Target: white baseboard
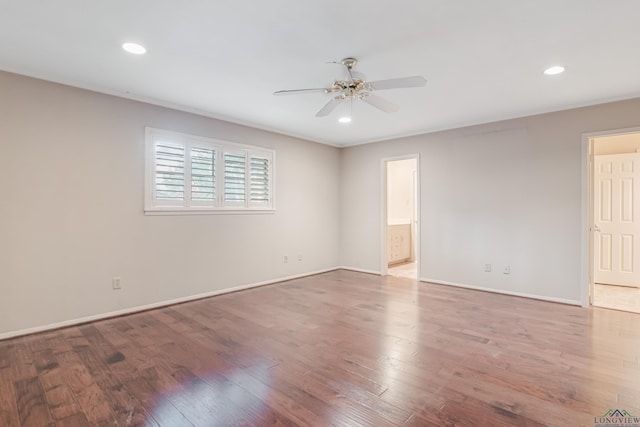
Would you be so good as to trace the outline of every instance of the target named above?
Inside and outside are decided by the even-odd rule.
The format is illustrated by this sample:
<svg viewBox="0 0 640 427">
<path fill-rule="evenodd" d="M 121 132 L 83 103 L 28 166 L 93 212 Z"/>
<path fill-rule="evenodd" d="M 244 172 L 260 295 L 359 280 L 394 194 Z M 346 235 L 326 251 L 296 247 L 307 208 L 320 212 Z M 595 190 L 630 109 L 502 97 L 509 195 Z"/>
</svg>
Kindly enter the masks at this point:
<svg viewBox="0 0 640 427">
<path fill-rule="evenodd" d="M 340 269 L 363 273 L 372 274 L 380 276 L 382 273 L 379 271 L 369 270 L 352 267 L 344 266 L 340 266 L 342 267 L 337 267 Z"/>
<path fill-rule="evenodd" d="M 420 278 L 419 281 L 443 285 L 457 287 L 488 292 L 507 295 L 539 300 L 564 304 L 582 306 L 582 301 L 550 297 L 542 296 L 538 295 L 504 290 L 463 284 L 445 281 L 426 278 Z"/>
<path fill-rule="evenodd" d="M 258 282 L 174 299 L 95 315 L 58 322 L 54 323 L 0 334 L 0 340 L 52 330 L 134 313 L 214 296 L 268 285 L 285 281 L 341 269 L 381 276 L 381 272 L 345 266 L 341 266 L 315 271 Z M 425 278 L 420 278 L 420 281 L 424 282 L 470 289 L 527 298 L 572 305 L 582 306 L 582 301 L 564 299 L 496 289 Z"/>
<path fill-rule="evenodd" d="M 110 312 L 79 318 L 54 323 L 21 330 L 0 333 L 0 340 L 52 330 L 76 325 L 120 316 L 176 304 L 214 296 L 258 287 L 299 278 L 328 272 L 340 269 L 342 267 L 336 267 L 290 276 L 243 285 L 179 298 Z"/>
</svg>

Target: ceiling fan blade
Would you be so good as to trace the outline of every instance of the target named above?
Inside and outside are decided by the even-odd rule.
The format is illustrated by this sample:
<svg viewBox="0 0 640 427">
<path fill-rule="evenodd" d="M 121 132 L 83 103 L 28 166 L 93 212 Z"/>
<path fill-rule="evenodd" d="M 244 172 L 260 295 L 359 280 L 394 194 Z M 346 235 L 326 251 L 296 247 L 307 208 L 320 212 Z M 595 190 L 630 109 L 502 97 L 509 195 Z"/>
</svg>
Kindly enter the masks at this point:
<svg viewBox="0 0 640 427">
<path fill-rule="evenodd" d="M 362 97 L 361 100 L 384 112 L 389 113 L 395 112 L 399 110 L 399 107 L 395 104 L 382 98 L 371 94 Z"/>
<path fill-rule="evenodd" d="M 398 78 L 368 82 L 368 85 L 374 90 L 381 90 L 401 88 L 423 87 L 426 83 L 426 79 L 421 76 L 412 76 L 410 77 Z"/>
<path fill-rule="evenodd" d="M 327 116 L 342 102 L 344 98 L 340 97 L 335 97 L 323 106 L 321 110 L 316 114 L 316 117 L 323 117 Z"/>
<path fill-rule="evenodd" d="M 330 88 L 310 88 L 308 89 L 283 90 L 282 90 L 274 92 L 273 94 L 277 96 L 284 95 L 304 94 L 307 93 L 328 93 L 332 91 L 332 89 Z"/>
</svg>

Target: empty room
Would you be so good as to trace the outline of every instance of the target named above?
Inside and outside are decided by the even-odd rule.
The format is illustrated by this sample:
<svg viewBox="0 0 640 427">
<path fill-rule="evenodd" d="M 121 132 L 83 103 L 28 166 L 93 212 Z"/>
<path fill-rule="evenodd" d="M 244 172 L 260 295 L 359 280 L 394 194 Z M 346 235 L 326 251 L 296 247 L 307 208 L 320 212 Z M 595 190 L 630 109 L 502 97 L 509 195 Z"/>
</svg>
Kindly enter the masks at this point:
<svg viewBox="0 0 640 427">
<path fill-rule="evenodd" d="M 632 0 L 370 2 L 366 1 L 155 1 L 0 0 L 0 407 L 0 426 L 640 426 L 640 25 L 640 2 Z"/>
</svg>

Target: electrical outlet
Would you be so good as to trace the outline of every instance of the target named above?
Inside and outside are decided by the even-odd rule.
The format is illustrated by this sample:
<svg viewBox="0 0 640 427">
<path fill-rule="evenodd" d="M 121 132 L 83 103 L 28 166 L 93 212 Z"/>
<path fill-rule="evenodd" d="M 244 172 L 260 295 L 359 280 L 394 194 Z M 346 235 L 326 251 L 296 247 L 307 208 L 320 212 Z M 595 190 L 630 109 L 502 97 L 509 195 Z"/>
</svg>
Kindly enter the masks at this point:
<svg viewBox="0 0 640 427">
<path fill-rule="evenodd" d="M 284 258 L 284 263 L 288 263 L 288 256 L 285 255 Z"/>
<path fill-rule="evenodd" d="M 121 278 L 119 277 L 113 277 L 112 282 L 112 286 L 114 290 L 118 290 L 121 289 Z"/>
<path fill-rule="evenodd" d="M 491 264 L 484 264 L 484 271 L 487 272 L 491 272 Z"/>
<path fill-rule="evenodd" d="M 505 266 L 503 270 L 503 274 L 510 274 L 510 266 L 508 265 L 506 266 Z"/>
<path fill-rule="evenodd" d="M 303 257 L 302 259 L 302 254 L 298 254 L 298 258 L 297 256 L 298 261 L 302 261 Z"/>
</svg>

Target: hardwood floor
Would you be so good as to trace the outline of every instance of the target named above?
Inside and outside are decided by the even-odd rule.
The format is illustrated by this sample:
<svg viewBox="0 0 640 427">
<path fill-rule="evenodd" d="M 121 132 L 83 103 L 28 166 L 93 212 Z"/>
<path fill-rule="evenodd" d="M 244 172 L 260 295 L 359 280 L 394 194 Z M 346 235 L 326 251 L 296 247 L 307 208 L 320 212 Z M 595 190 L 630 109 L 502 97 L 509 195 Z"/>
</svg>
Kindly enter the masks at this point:
<svg viewBox="0 0 640 427">
<path fill-rule="evenodd" d="M 594 426 L 594 417 L 616 408 L 640 416 L 640 315 L 596 308 L 588 309 L 355 272 L 338 271 L 47 333 L 0 341 L 0 426 L 231 426 L 235 425 L 258 426 L 518 426 Z"/>
</svg>

